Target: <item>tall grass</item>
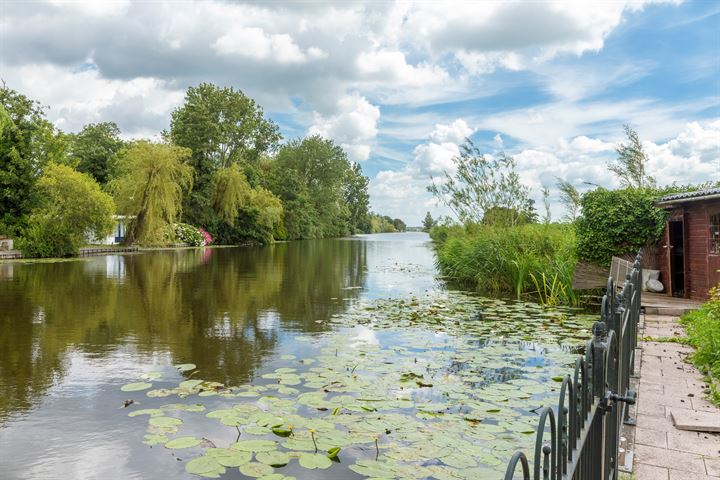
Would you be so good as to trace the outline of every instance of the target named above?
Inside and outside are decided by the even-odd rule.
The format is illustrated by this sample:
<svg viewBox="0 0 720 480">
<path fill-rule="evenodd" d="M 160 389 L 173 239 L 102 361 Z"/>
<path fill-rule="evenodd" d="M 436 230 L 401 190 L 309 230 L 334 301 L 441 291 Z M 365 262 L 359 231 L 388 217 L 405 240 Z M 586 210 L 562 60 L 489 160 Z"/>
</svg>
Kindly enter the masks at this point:
<svg viewBox="0 0 720 480">
<path fill-rule="evenodd" d="M 534 224 L 512 227 L 498 227 L 483 225 L 469 224 L 465 226 L 443 226 L 434 228 L 431 233 L 435 246 L 438 268 L 445 277 L 471 286 L 482 292 L 494 295 L 511 295 L 516 298 L 533 297 L 544 303 L 563 304 L 576 304 L 579 299 L 571 287 L 575 263 L 575 235 L 572 226 L 555 224 L 545 225 Z"/>
<path fill-rule="evenodd" d="M 702 372 L 708 376 L 708 383 L 710 387 L 710 400 L 720 407 L 720 285 L 710 290 L 710 300 L 699 308 L 681 317 L 681 323 L 686 326 L 689 343 L 697 350 L 691 357 L 693 362 Z"/>
</svg>

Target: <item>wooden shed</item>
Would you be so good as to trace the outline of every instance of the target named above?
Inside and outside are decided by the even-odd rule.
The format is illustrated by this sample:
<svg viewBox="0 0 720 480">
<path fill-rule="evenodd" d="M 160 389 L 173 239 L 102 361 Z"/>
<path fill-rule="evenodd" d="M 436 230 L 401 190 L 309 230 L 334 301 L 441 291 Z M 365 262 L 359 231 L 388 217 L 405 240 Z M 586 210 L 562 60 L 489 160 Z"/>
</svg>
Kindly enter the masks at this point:
<svg viewBox="0 0 720 480">
<path fill-rule="evenodd" d="M 657 251 L 657 263 L 666 292 L 670 296 L 698 299 L 707 299 L 709 289 L 720 282 L 720 187 L 698 191 L 669 195 L 661 198 L 656 205 L 671 212 Z"/>
</svg>

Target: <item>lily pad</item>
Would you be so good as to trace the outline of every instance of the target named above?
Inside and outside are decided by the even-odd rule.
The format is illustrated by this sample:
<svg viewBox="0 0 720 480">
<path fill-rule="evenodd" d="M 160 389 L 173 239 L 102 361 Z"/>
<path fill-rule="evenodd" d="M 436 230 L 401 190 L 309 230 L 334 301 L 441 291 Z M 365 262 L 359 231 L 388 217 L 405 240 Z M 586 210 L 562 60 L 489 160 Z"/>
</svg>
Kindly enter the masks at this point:
<svg viewBox="0 0 720 480">
<path fill-rule="evenodd" d="M 318 454 L 302 453 L 299 458 L 299 464 L 303 467 L 307 469 L 326 469 L 332 466 L 332 461 L 326 456 Z"/>
<path fill-rule="evenodd" d="M 264 452 L 271 451 L 276 449 L 277 443 L 273 441 L 269 440 L 244 440 L 232 444 L 230 448 L 237 450 L 251 452 Z"/>
<path fill-rule="evenodd" d="M 258 462 L 275 467 L 281 467 L 286 465 L 290 462 L 290 457 L 285 453 L 280 451 L 274 450 L 276 451 L 261 452 L 257 453 L 255 457 Z"/>
<path fill-rule="evenodd" d="M 164 416 L 160 416 L 156 417 L 149 418 L 149 424 L 153 426 L 160 427 L 173 427 L 181 425 L 183 422 L 182 420 L 177 418 Z"/>
<path fill-rule="evenodd" d="M 225 473 L 225 468 L 214 459 L 208 456 L 202 456 L 193 459 L 188 462 L 185 467 L 187 472 L 193 474 L 211 478 L 216 478 Z"/>
<path fill-rule="evenodd" d="M 250 462 L 239 467 L 239 470 L 243 475 L 256 478 L 265 476 L 269 475 L 273 473 L 273 468 L 268 465 L 256 462 Z"/>
<path fill-rule="evenodd" d="M 189 436 L 183 437 L 176 438 L 165 443 L 165 447 L 169 449 L 182 449 L 195 447 L 199 445 L 202 441 L 201 439 L 194 437 Z"/>
<path fill-rule="evenodd" d="M 121 391 L 126 392 L 132 392 L 146 390 L 152 387 L 152 383 L 142 382 L 137 382 L 131 383 L 121 386 Z"/>
<path fill-rule="evenodd" d="M 190 371 L 196 368 L 196 365 L 191 363 L 187 363 L 185 364 L 181 364 L 175 365 L 175 367 L 179 372 L 183 372 Z"/>
</svg>

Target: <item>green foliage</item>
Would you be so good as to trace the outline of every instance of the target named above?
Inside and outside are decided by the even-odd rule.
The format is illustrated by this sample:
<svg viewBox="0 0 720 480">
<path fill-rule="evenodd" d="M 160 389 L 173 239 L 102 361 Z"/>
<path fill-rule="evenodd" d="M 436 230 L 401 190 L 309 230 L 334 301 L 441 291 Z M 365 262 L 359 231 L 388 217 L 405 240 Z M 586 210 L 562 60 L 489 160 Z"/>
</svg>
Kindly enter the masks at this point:
<svg viewBox="0 0 720 480">
<path fill-rule="evenodd" d="M 344 235 L 350 232 L 350 211 L 346 199 L 353 196 L 346 196 L 346 184 L 351 166 L 344 151 L 332 141 L 316 136 L 294 140 L 282 146 L 275 158 L 269 165 L 268 188 L 283 201 L 287 234 L 290 239 L 304 238 L 335 237 Z M 356 211 L 361 212 L 363 207 L 357 207 Z"/>
<path fill-rule="evenodd" d="M 347 176 L 344 187 L 344 201 L 348 207 L 349 213 L 348 221 L 349 223 L 350 233 L 365 232 L 370 231 L 371 225 L 370 226 L 369 207 L 370 201 L 368 191 L 369 179 L 363 175 L 362 169 L 358 163 L 353 163 L 347 172 Z"/>
<path fill-rule="evenodd" d="M 709 377 L 711 401 L 720 407 L 720 284 L 710 290 L 710 300 L 704 304 L 698 309 L 684 315 L 680 322 L 686 326 L 690 344 L 697 350 L 691 357 L 694 364 Z"/>
<path fill-rule="evenodd" d="M 600 188 L 585 193 L 581 199 L 582 213 L 576 223 L 578 241 L 577 250 L 578 258 L 604 265 L 609 265 L 612 257 L 636 253 L 639 248 L 655 244 L 659 239 L 665 227 L 667 212 L 653 206 L 660 194 L 657 190 L 630 188 L 610 191 Z"/>
<path fill-rule="evenodd" d="M 186 243 L 191 246 L 204 246 L 204 237 L 197 228 L 191 225 L 183 223 L 176 223 L 173 229 L 176 240 L 183 243 Z"/>
<path fill-rule="evenodd" d="M 436 225 L 436 221 L 433 218 L 429 211 L 428 211 L 425 216 L 423 222 L 423 231 L 428 232 Z"/>
<path fill-rule="evenodd" d="M 19 246 L 27 257 L 61 257 L 77 255 L 79 249 L 86 241 L 86 237 L 98 239 L 103 237 L 111 231 L 113 226 L 114 203 L 109 195 L 103 192 L 93 178 L 88 175 L 78 172 L 67 166 L 49 163 L 38 181 L 37 186 L 42 202 L 31 214 Z"/>
<path fill-rule="evenodd" d="M 452 175 L 444 171 L 445 180 L 439 184 L 434 181 L 427 189 L 440 201 L 449 207 L 461 222 L 469 222 L 495 224 L 506 226 L 513 226 L 536 217 L 533 199 L 529 198 L 530 188 L 520 183 L 519 176 L 515 170 L 516 164 L 514 158 L 503 154 L 493 158 L 484 154 L 475 146 L 471 140 L 467 139 L 460 149 L 460 155 L 453 158 L 457 173 Z M 493 210 L 504 212 L 504 214 L 488 216 L 487 212 Z"/>
<path fill-rule="evenodd" d="M 111 182 L 110 187 L 114 193 L 119 212 L 133 217 L 128 228 L 127 242 L 132 243 L 136 241 L 144 245 L 160 245 L 166 242 L 165 233 L 177 220 L 181 212 L 181 202 L 183 190 L 191 188 L 194 170 L 186 162 L 190 154 L 188 149 L 172 145 L 151 143 L 146 141 L 139 141 L 132 144 L 121 153 L 118 165 L 118 177 Z"/>
<path fill-rule="evenodd" d="M 51 123 L 44 118 L 43 108 L 36 102 L 13 90 L 2 86 L 0 90 L 0 104 L 3 110 L 3 127 L 0 133 L 0 233 L 15 234 L 21 231 L 26 224 L 29 214 L 40 202 L 35 186 L 44 165 L 50 161 L 63 164 L 67 147 L 67 137 L 58 132 Z"/>
<path fill-rule="evenodd" d="M 642 148 L 642 144 L 636 131 L 626 124 L 624 130 L 627 137 L 627 143 L 620 144 L 616 150 L 618 157 L 616 161 L 608 163 L 608 169 L 617 175 L 624 187 L 635 188 L 653 188 L 656 184 L 654 178 L 646 174 L 647 156 Z"/>
<path fill-rule="evenodd" d="M 120 131 L 117 125 L 111 121 L 94 124 L 88 124 L 77 134 L 72 136 L 70 156 L 77 164 L 77 169 L 92 176 L 102 185 L 106 184 L 110 179 L 112 168 L 117 159 L 117 155 L 124 144 L 120 137 Z"/>
<path fill-rule="evenodd" d="M 557 187 L 560 192 L 560 200 L 567 212 L 563 219 L 565 222 L 572 223 L 575 221 L 579 213 L 581 205 L 581 196 L 577 189 L 568 181 L 557 178 Z"/>
<path fill-rule="evenodd" d="M 399 219 L 393 219 L 390 217 L 372 213 L 370 216 L 370 222 L 371 228 L 369 233 L 392 233 L 405 230 L 405 224 Z M 399 228 L 402 227 L 402 230 Z"/>
<path fill-rule="evenodd" d="M 213 205 L 220 219 L 232 226 L 234 226 L 239 210 L 245 205 L 250 203 L 251 188 L 243 172 L 241 172 L 237 164 L 234 164 L 229 167 L 218 170 L 215 174 L 215 183 Z"/>
<path fill-rule="evenodd" d="M 438 226 L 432 229 L 431 236 L 435 243 L 438 268 L 443 276 L 451 280 L 474 286 L 480 291 L 495 295 L 510 294 L 518 298 L 533 296 L 549 303 L 577 303 L 577 298 L 571 287 L 575 261 L 575 237 L 573 228 L 566 225 L 550 224 L 546 225 L 530 224 L 507 228 L 471 223 L 464 226 Z"/>
</svg>

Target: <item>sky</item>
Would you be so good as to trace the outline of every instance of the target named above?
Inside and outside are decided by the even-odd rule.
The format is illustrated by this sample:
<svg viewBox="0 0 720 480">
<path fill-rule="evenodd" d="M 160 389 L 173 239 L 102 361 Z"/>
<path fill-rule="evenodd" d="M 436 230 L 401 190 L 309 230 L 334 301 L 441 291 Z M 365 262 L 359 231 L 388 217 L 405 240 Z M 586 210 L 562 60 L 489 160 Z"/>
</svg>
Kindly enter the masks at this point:
<svg viewBox="0 0 720 480">
<path fill-rule="evenodd" d="M 342 145 L 351 160 L 359 162 L 369 179 L 372 209 L 418 226 L 428 210 L 435 216 L 450 213 L 425 190 L 431 179 L 453 171 L 452 159 L 468 137 L 487 155 L 510 154 L 542 211 L 541 188 L 549 187 L 553 219 L 563 216 L 555 184 L 560 177 L 584 191 L 594 186 L 619 186 L 606 164 L 616 157 L 615 146 L 624 139 L 623 124 L 630 124 L 639 134 L 649 158 L 648 169 L 660 184 L 720 181 L 720 1 L 683 1 L 679 0 L 410 2 L 142 1 L 0 0 L 0 76 L 6 85 L 50 107 L 46 115 L 62 130 L 74 133 L 90 122 L 114 121 L 127 138 L 155 138 L 170 125 L 170 113 L 182 103 L 186 89 L 204 82 L 235 87 L 260 103 L 287 140 L 317 133 Z"/>
</svg>

